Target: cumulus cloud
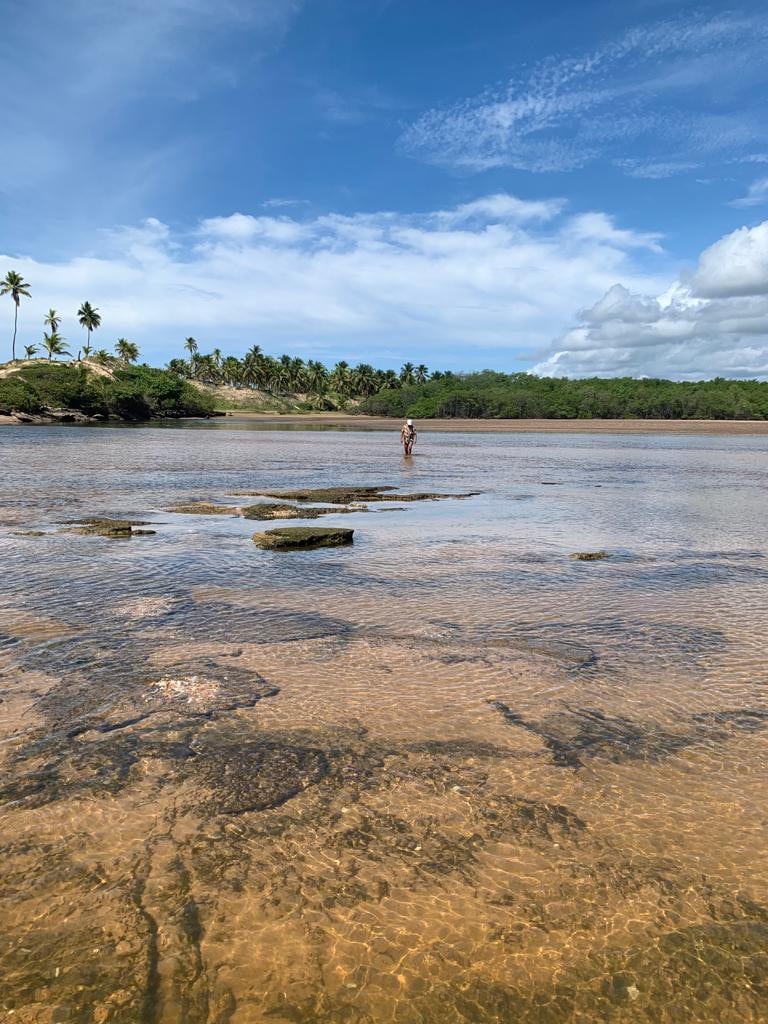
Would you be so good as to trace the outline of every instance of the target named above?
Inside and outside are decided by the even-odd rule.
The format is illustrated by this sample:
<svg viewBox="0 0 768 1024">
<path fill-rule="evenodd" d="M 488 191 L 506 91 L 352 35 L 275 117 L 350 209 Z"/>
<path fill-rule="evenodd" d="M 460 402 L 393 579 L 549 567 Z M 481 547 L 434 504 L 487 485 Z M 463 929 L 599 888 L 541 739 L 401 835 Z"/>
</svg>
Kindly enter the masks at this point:
<svg viewBox="0 0 768 1024">
<path fill-rule="evenodd" d="M 767 77 L 763 54 L 768 32 L 768 19 L 764 15 L 742 16 L 729 12 L 709 17 L 687 13 L 682 17 L 634 28 L 613 42 L 584 55 L 543 61 L 528 76 L 447 107 L 428 110 L 406 130 L 400 142 L 408 152 L 431 162 L 473 172 L 504 166 L 537 172 L 575 170 L 601 157 L 608 157 L 634 177 L 659 178 L 692 169 L 708 156 L 722 152 L 743 152 L 764 137 L 757 84 Z M 724 94 L 739 97 L 739 112 L 720 113 L 717 106 Z M 637 151 L 627 159 L 626 148 L 631 142 Z M 668 155 L 659 161 L 660 148 Z"/>
<path fill-rule="evenodd" d="M 22 310 L 21 340 L 26 344 L 39 338 L 44 313 L 50 305 L 64 313 L 64 334 L 72 341 L 80 334 L 72 313 L 86 297 L 100 308 L 104 319 L 96 344 L 108 345 L 122 334 L 140 343 L 145 357 L 162 361 L 179 352 L 183 338 L 193 333 L 202 345 L 243 352 L 256 341 L 268 351 L 287 349 L 322 358 L 363 359 L 393 365 L 415 354 L 433 364 L 454 366 L 513 365 L 518 352 L 540 349 L 569 322 L 574 309 L 596 300 L 619 278 L 636 292 L 660 288 L 664 279 L 645 269 L 646 257 L 659 261 L 657 236 L 624 230 L 603 214 L 568 215 L 562 200 L 527 200 L 500 192 L 454 206 L 411 215 L 387 211 L 346 215 L 331 213 L 305 218 L 238 213 L 205 219 L 188 231 L 175 231 L 157 219 L 103 233 L 95 249 L 62 263 L 41 262 L 30 258 L 0 257 L 0 276 L 13 266 L 32 284 L 33 298 Z"/>
<path fill-rule="evenodd" d="M 619 374 L 694 379 L 717 376 L 768 378 L 768 221 L 751 228 L 743 227 L 725 236 L 701 253 L 695 273 L 687 280 L 679 279 L 657 295 L 644 294 L 615 283 L 598 302 L 578 315 L 579 323 L 557 339 L 534 372 L 555 376 L 612 376 Z"/>
</svg>

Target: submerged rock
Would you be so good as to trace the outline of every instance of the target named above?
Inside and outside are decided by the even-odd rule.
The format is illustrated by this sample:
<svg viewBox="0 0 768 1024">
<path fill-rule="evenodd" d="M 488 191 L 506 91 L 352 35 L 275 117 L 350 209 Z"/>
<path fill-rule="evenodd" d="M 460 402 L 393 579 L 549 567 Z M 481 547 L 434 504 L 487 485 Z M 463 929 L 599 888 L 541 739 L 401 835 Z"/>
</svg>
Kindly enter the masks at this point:
<svg viewBox="0 0 768 1024">
<path fill-rule="evenodd" d="M 591 552 L 578 552 L 572 553 L 570 557 L 575 560 L 582 561 L 594 561 L 606 559 L 611 557 L 610 553 L 603 550 Z"/>
<path fill-rule="evenodd" d="M 411 502 L 454 498 L 458 499 L 474 496 L 479 492 L 452 494 L 433 492 L 419 492 L 408 494 L 396 493 L 396 488 L 389 486 L 367 487 L 345 487 L 305 488 L 286 490 L 251 491 L 251 494 L 283 500 L 299 502 L 321 502 L 329 504 L 348 505 L 370 502 L 381 502 L 394 501 Z"/>
<path fill-rule="evenodd" d="M 309 549 L 318 547 L 347 545 L 352 543 L 354 530 L 346 528 L 300 527 L 285 527 L 254 534 L 252 540 L 261 548 L 273 550 Z"/>
<path fill-rule="evenodd" d="M 260 503 L 241 508 L 240 512 L 243 518 L 253 520 L 313 519 L 330 514 L 348 513 L 354 511 L 364 511 L 366 508 L 346 508 L 301 507 L 280 503 Z"/>
<path fill-rule="evenodd" d="M 149 525 L 147 521 L 131 520 L 124 520 L 96 517 L 74 521 L 64 532 L 88 536 L 98 536 L 119 539 L 141 534 L 155 534 L 154 530 L 133 530 L 133 527 L 144 527 Z"/>
<path fill-rule="evenodd" d="M 221 515 L 238 516 L 241 510 L 237 507 L 216 505 L 209 502 L 200 501 L 174 506 L 166 510 L 172 513 L 194 515 Z"/>
</svg>

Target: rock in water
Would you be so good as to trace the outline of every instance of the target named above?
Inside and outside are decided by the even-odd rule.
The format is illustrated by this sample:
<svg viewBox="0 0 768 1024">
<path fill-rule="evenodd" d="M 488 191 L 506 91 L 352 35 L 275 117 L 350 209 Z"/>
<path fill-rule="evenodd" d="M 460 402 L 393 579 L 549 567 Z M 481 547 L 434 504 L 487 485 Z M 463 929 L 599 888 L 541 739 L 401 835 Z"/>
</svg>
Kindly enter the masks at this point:
<svg viewBox="0 0 768 1024">
<path fill-rule="evenodd" d="M 261 548 L 272 550 L 293 550 L 310 549 L 319 547 L 348 545 L 352 543 L 354 530 L 347 528 L 301 527 L 282 527 L 254 534 L 252 540 Z"/>
<path fill-rule="evenodd" d="M 610 553 L 606 551 L 600 550 L 601 551 L 589 552 L 576 552 L 571 555 L 571 559 L 582 561 L 595 561 L 605 559 L 611 557 Z"/>
</svg>

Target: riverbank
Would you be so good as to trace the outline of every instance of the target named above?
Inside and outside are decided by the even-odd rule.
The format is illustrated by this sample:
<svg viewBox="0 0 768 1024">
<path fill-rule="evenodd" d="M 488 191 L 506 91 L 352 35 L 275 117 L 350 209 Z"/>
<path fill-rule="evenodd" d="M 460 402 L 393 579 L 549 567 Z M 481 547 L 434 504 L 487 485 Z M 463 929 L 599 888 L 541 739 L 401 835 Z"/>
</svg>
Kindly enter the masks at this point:
<svg viewBox="0 0 768 1024">
<path fill-rule="evenodd" d="M 768 435 L 768 421 L 736 420 L 700 420 L 600 419 L 582 420 L 508 419 L 430 419 L 417 422 L 417 427 L 422 433 L 437 432 L 504 433 L 605 433 L 628 434 L 654 433 L 673 434 L 763 435 Z M 226 412 L 226 418 L 259 423 L 311 428 L 318 427 L 370 430 L 399 430 L 402 423 L 399 419 L 335 413 L 285 414 Z"/>
</svg>

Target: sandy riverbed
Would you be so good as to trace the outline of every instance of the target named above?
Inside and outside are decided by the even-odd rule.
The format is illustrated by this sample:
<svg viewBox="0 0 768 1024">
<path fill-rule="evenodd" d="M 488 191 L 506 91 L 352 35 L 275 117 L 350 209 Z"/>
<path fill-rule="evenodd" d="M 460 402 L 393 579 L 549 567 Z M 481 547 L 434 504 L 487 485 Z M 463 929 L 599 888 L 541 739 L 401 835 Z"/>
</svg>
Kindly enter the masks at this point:
<svg viewBox="0 0 768 1024">
<path fill-rule="evenodd" d="M 432 419 L 417 422 L 417 428 L 424 432 L 492 432 L 509 433 L 532 432 L 557 433 L 617 433 L 724 434 L 768 434 L 768 421 L 696 420 L 653 420 L 641 419 L 607 420 L 488 419 Z M 291 425 L 357 427 L 368 430 L 398 430 L 401 424 L 399 419 L 330 413 L 304 414 L 276 414 L 231 412 L 227 418 L 259 422 Z"/>
</svg>

